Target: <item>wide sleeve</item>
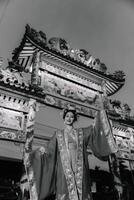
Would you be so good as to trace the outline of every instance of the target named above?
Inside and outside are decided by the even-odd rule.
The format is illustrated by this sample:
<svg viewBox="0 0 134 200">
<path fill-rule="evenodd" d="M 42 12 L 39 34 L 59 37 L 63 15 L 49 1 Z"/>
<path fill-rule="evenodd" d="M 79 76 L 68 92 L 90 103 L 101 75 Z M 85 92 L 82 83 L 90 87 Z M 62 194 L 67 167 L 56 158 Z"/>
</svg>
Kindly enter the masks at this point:
<svg viewBox="0 0 134 200">
<path fill-rule="evenodd" d="M 95 156 L 101 159 L 108 156 L 113 153 L 117 152 L 117 146 L 114 140 L 114 139 L 111 126 L 110 125 L 109 121 L 105 112 L 105 110 L 102 110 L 97 112 L 95 120 L 93 125 L 89 126 L 91 127 L 84 128 L 84 135 L 86 145 L 89 145 Z"/>
<path fill-rule="evenodd" d="M 43 147 L 40 148 L 32 152 L 30 156 L 30 165 L 32 170 L 31 170 L 33 174 L 33 181 L 34 181 L 33 185 L 35 184 L 36 189 L 37 193 L 37 200 L 43 200 L 49 197 L 52 199 L 51 196 L 55 194 L 55 184 L 56 164 L 57 158 L 56 160 L 57 154 L 57 142 L 55 134 L 54 137 L 49 141 L 47 150 L 43 150 Z"/>
</svg>

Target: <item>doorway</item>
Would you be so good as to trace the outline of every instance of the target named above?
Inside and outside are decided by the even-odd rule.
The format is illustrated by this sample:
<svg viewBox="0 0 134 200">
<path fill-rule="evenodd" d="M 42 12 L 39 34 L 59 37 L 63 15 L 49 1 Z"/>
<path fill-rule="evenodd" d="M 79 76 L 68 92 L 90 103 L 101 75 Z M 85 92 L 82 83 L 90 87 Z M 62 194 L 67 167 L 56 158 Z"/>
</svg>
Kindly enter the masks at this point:
<svg viewBox="0 0 134 200">
<path fill-rule="evenodd" d="M 23 166 L 22 161 L 8 160 L 0 159 L 0 200 L 17 200 L 20 192 L 19 181 L 20 183 L 20 178 L 22 174 Z"/>
</svg>

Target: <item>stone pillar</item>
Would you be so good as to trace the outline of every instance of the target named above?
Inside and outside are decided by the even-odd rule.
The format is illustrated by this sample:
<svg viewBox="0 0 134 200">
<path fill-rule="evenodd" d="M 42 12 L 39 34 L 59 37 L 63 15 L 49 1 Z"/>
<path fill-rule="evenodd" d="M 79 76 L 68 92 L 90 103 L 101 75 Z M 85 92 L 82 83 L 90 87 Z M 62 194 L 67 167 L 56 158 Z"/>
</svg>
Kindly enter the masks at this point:
<svg viewBox="0 0 134 200">
<path fill-rule="evenodd" d="M 32 66 L 31 82 L 32 87 L 33 86 L 37 86 L 39 83 L 39 73 L 40 59 L 40 52 L 39 51 L 35 51 L 33 55 Z"/>
<path fill-rule="evenodd" d="M 30 195 L 30 200 L 38 200 L 37 193 L 36 185 L 34 181 L 34 175 L 31 164 L 30 159 L 30 158 L 32 151 L 32 146 L 34 134 L 34 128 L 36 113 L 38 110 L 38 104 L 36 100 L 30 99 L 29 104 L 29 110 L 27 118 L 26 131 L 26 140 L 24 150 L 24 164 L 27 178 L 28 182 L 29 191 Z"/>
</svg>

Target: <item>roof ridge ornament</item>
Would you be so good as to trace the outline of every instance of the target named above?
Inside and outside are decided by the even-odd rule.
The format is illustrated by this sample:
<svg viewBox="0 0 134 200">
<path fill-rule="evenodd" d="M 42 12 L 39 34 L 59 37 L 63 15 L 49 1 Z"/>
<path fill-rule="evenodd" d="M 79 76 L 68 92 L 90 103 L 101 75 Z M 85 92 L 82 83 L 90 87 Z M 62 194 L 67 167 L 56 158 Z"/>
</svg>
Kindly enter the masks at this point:
<svg viewBox="0 0 134 200">
<path fill-rule="evenodd" d="M 29 36 L 32 39 L 39 45 L 44 48 L 44 47 L 48 47 L 49 49 L 53 50 L 58 53 L 60 53 L 65 56 L 67 56 L 74 60 L 75 61 L 82 63 L 87 67 L 91 68 L 97 71 L 101 71 L 102 73 L 106 73 L 107 69 L 107 68 L 105 64 L 100 62 L 100 59 L 96 58 L 93 57 L 87 50 L 83 49 L 77 49 L 71 48 L 69 44 L 65 39 L 58 37 L 53 37 L 47 40 L 46 34 L 42 31 L 39 31 L 39 32 L 32 28 L 27 24 L 26 27 L 26 32 L 25 34 Z"/>
<path fill-rule="evenodd" d="M 117 70 L 112 74 L 112 78 L 113 77 L 120 80 L 124 80 L 125 76 L 126 76 L 124 72 L 121 70 Z"/>
<path fill-rule="evenodd" d="M 108 78 L 113 79 L 116 81 L 124 82 L 125 81 L 124 76 L 125 76 L 124 72 L 122 72 L 122 76 L 116 73 L 110 74 L 112 73 L 107 72 L 107 66 L 103 63 L 101 62 L 99 58 L 96 58 L 90 54 L 91 53 L 84 49 L 78 49 L 72 48 L 68 42 L 65 39 L 58 37 L 47 38 L 46 34 L 42 31 L 36 31 L 33 27 L 32 29 L 28 23 L 25 28 L 26 28 L 25 34 L 19 47 L 14 50 L 12 59 L 15 61 L 18 59 L 19 55 L 23 49 L 24 45 L 29 42 L 29 43 L 42 51 L 43 49 L 51 52 L 59 56 L 69 60 L 75 63 L 86 69 L 90 69 L 90 71 L 97 73 L 98 73 L 101 75 L 106 75 L 107 77 Z"/>
<path fill-rule="evenodd" d="M 36 41 L 38 45 L 42 46 L 40 47 L 45 47 L 47 43 L 47 39 L 46 34 L 42 31 L 36 31 L 36 30 L 32 28 L 27 24 L 26 27 L 26 33 L 24 34 L 26 34 Z"/>
</svg>

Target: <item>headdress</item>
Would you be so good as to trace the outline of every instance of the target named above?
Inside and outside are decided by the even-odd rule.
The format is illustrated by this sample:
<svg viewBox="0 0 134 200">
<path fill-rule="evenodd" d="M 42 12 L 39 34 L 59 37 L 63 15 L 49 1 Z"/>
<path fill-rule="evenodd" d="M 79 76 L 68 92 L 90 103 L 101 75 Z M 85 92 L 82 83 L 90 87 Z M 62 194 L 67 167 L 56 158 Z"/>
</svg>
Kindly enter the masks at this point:
<svg viewBox="0 0 134 200">
<path fill-rule="evenodd" d="M 77 110 L 75 106 L 70 104 L 69 104 L 65 105 L 65 106 L 63 110 L 63 115 L 62 113 L 64 119 L 65 117 L 68 112 L 72 112 L 73 113 L 75 117 L 75 121 L 77 121 L 78 115 Z"/>
</svg>

